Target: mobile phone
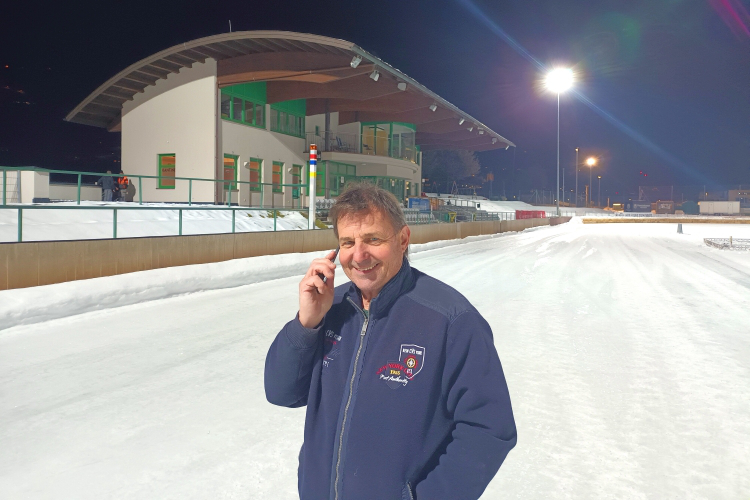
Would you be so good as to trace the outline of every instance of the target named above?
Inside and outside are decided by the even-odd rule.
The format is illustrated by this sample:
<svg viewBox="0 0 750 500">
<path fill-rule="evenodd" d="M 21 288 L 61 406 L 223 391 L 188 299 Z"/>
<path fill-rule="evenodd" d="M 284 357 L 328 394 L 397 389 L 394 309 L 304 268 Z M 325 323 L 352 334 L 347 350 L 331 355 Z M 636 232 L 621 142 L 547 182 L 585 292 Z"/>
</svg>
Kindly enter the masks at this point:
<svg viewBox="0 0 750 500">
<path fill-rule="evenodd" d="M 332 261 L 330 262 L 335 262 L 335 260 L 339 252 L 340 249 L 341 248 L 337 246 L 333 258 L 329 259 Z M 325 284 L 327 281 L 327 277 L 323 275 L 320 273 L 318 273 L 318 275 L 322 280 Z"/>
</svg>

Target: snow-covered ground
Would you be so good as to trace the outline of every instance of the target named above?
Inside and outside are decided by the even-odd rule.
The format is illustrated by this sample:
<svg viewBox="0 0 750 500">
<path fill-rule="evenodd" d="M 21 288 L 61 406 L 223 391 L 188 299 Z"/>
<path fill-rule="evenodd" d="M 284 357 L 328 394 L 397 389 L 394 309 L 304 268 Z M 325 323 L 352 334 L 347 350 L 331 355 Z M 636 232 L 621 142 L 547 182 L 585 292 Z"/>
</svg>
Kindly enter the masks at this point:
<svg viewBox="0 0 750 500">
<path fill-rule="evenodd" d="M 582 224 L 575 218 L 572 223 L 456 242 L 414 246 L 412 264 L 457 288 L 475 304 L 492 326 L 511 393 L 519 434 L 519 442 L 486 492 L 483 499 L 614 498 L 746 498 L 750 489 L 750 336 L 750 252 L 726 251 L 705 247 L 702 237 L 750 238 L 750 225 L 683 224 L 684 235 L 676 234 L 676 224 Z M 224 263 L 165 269 L 0 293 L 0 499 L 205 498 L 296 499 L 296 467 L 305 411 L 274 407 L 264 400 L 263 364 L 266 351 L 279 328 L 296 313 L 297 282 L 313 254 L 261 257 Z"/>
<path fill-rule="evenodd" d="M 460 195 L 458 196 L 443 194 L 438 197 L 446 202 L 463 206 L 475 206 L 476 202 L 480 204 L 480 209 L 489 212 L 510 212 L 515 213 L 516 210 L 521 210 L 544 211 L 548 213 L 556 213 L 556 206 L 541 206 L 533 205 L 520 201 L 492 201 L 482 198 L 474 198 L 470 196 Z M 609 213 L 603 209 L 580 207 L 581 208 L 561 206 L 560 209 L 562 215 L 580 215 Z M 430 193 L 431 196 L 437 197 L 435 193 Z"/>
<path fill-rule="evenodd" d="M 179 208 L 183 209 L 182 231 L 184 235 L 199 234 L 232 233 L 232 213 L 228 210 L 202 210 L 200 205 L 154 203 L 139 204 L 124 202 L 107 203 L 103 202 L 81 201 L 81 207 L 117 207 L 117 234 L 119 238 L 147 236 L 160 236 L 177 235 L 179 231 Z M 36 209 L 31 208 L 23 210 L 23 241 L 67 240 L 111 238 L 113 234 L 113 210 L 93 209 Z M 235 217 L 235 232 L 274 231 L 274 209 L 260 210 L 237 210 Z M 18 237 L 17 210 L 0 208 L 0 242 L 16 242 Z M 307 218 L 295 211 L 279 211 L 276 220 L 276 230 L 307 229 Z M 51 207 L 76 207 L 75 201 L 43 205 Z M 133 207 L 156 207 L 164 210 L 138 210 Z"/>
</svg>

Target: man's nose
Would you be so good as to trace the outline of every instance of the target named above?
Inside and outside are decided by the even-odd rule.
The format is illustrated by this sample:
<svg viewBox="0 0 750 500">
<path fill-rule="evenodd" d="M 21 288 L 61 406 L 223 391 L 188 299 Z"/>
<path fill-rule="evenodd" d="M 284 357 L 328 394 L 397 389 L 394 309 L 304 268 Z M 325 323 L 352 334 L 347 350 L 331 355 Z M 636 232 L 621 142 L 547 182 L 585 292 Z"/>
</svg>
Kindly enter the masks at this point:
<svg viewBox="0 0 750 500">
<path fill-rule="evenodd" d="M 369 246 L 361 241 L 355 241 L 352 257 L 357 262 L 363 262 L 369 258 Z"/>
</svg>

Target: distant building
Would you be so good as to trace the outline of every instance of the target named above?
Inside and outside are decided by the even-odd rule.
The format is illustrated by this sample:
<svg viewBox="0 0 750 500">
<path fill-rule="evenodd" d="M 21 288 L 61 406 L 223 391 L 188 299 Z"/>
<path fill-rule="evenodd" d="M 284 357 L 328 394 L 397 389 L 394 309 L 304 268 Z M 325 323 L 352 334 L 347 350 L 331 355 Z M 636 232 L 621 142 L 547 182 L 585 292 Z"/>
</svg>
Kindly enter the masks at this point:
<svg viewBox="0 0 750 500">
<path fill-rule="evenodd" d="M 126 68 L 95 90 L 66 117 L 66 121 L 102 127 L 122 135 L 122 168 L 124 173 L 157 176 L 142 182 L 143 201 L 184 201 L 224 203 L 228 194 L 242 205 L 293 206 L 306 206 L 306 192 L 283 184 L 303 184 L 308 176 L 308 147 L 314 142 L 322 153 L 316 180 L 318 197 L 335 198 L 350 180 L 369 179 L 403 199 L 421 193 L 422 152 L 431 149 L 464 149 L 477 152 L 515 145 L 404 74 L 350 42 L 315 35 L 270 31 L 226 33 L 187 42 L 154 54 Z M 175 181 L 174 177 L 217 179 L 221 182 Z M 268 185 L 236 184 L 237 180 Z"/>
</svg>

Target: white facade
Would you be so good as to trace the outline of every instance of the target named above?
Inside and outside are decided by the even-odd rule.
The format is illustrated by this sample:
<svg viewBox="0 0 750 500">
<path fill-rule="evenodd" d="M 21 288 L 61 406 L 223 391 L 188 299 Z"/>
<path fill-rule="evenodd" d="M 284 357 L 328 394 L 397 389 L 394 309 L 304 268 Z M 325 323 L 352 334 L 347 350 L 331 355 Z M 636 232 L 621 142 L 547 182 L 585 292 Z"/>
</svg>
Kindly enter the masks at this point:
<svg viewBox="0 0 750 500">
<path fill-rule="evenodd" d="M 215 178 L 217 159 L 217 96 L 216 61 L 208 58 L 205 63 L 197 63 L 150 86 L 123 105 L 122 118 L 122 169 L 126 175 L 158 175 L 159 154 L 175 154 L 175 177 Z M 174 189 L 159 188 L 157 179 L 143 179 L 141 186 L 144 201 L 183 202 L 188 201 L 189 181 L 176 181 Z M 214 182 L 192 182 L 192 201 L 214 203 Z M 134 184 L 138 187 L 138 179 L 133 179 Z"/>
<path fill-rule="evenodd" d="M 282 184 L 291 183 L 290 174 L 292 165 L 299 165 L 303 167 L 302 172 L 309 156 L 306 150 L 305 139 L 270 131 L 270 121 L 266 119 L 266 130 L 225 120 L 221 120 L 223 154 L 238 155 L 238 181 L 249 182 L 249 170 L 246 164 L 251 158 L 262 160 L 262 169 L 261 182 L 270 184 L 263 187 L 263 205 L 268 207 L 297 206 L 292 199 L 292 188 L 283 187 L 283 193 L 272 193 L 272 162 L 283 162 L 282 175 Z M 239 205 L 258 207 L 261 203 L 261 192 L 251 192 L 248 184 L 238 184 Z M 266 117 L 270 116 L 270 106 L 266 104 Z M 233 195 L 233 203 L 237 198 Z"/>
<path fill-rule="evenodd" d="M 221 92 L 217 84 L 217 62 L 208 58 L 205 63 L 197 63 L 150 86 L 122 106 L 122 169 L 136 188 L 142 191 L 143 201 L 178 202 L 189 201 L 203 203 L 228 202 L 224 182 L 198 181 L 176 180 L 174 188 L 159 187 L 159 155 L 175 154 L 175 177 L 180 177 L 224 180 L 224 155 L 237 156 L 237 181 L 250 182 L 250 173 L 247 164 L 253 158 L 261 161 L 262 192 L 251 191 L 249 184 L 238 184 L 231 194 L 232 203 L 247 206 L 284 207 L 306 207 L 308 199 L 300 193 L 299 199 L 293 199 L 293 187 L 284 186 L 281 193 L 273 193 L 273 162 L 283 163 L 281 184 L 292 184 L 292 167 L 301 166 L 300 182 L 306 183 L 307 162 L 309 155 L 307 138 L 271 131 L 271 105 L 265 104 L 265 129 L 220 118 Z M 421 166 L 417 163 L 390 157 L 336 151 L 323 153 L 321 160 L 356 166 L 357 176 L 376 176 L 402 179 L 411 187 L 404 195 L 419 195 L 415 187 L 421 183 Z M 351 151 L 360 151 L 362 125 L 358 122 L 339 125 L 339 113 L 329 114 L 329 137 L 345 142 Z M 325 133 L 325 115 L 305 116 L 305 129 L 308 136 Z M 154 176 L 141 180 L 140 186 L 135 175 Z"/>
</svg>

